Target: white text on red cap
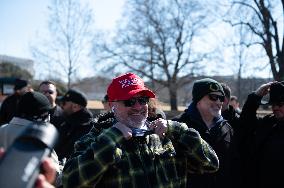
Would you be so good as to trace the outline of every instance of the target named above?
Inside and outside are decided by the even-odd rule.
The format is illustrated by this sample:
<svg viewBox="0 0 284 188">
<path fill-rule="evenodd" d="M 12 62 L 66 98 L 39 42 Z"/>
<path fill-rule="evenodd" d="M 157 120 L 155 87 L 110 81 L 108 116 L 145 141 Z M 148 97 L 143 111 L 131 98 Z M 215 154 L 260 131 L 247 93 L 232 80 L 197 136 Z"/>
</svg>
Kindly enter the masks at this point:
<svg viewBox="0 0 284 188">
<path fill-rule="evenodd" d="M 128 79 L 120 80 L 119 83 L 121 84 L 121 88 L 125 88 L 133 85 L 143 85 L 143 81 L 141 79 L 137 78 L 130 78 L 132 79 Z"/>
</svg>

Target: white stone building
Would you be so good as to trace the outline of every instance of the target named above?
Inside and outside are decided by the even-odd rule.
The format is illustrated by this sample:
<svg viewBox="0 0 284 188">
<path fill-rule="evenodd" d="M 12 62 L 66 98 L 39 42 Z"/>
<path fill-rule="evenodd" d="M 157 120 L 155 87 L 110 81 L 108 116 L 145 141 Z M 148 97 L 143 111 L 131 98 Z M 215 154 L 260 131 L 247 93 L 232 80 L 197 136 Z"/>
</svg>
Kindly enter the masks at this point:
<svg viewBox="0 0 284 188">
<path fill-rule="evenodd" d="M 4 55 L 0 55 L 0 63 L 4 62 L 8 62 L 18 66 L 23 69 L 26 70 L 32 74 L 30 75 L 34 75 L 35 74 L 34 65 L 34 61 L 30 59 L 27 59 L 15 57 Z"/>
</svg>

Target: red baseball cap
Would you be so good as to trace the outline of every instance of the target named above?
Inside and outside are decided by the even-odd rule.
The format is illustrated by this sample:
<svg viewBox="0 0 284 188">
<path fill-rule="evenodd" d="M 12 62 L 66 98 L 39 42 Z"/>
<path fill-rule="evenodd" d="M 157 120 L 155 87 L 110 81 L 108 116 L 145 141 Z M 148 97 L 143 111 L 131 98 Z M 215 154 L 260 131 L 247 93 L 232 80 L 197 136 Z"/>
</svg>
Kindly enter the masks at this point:
<svg viewBox="0 0 284 188">
<path fill-rule="evenodd" d="M 107 94 L 109 98 L 109 101 L 122 100 L 127 100 L 131 98 L 135 95 L 139 93 L 150 98 L 155 98 L 155 94 L 152 91 L 145 87 L 143 80 L 138 76 L 132 73 L 127 73 L 125 74 L 117 77 L 113 79 L 107 90 Z"/>
</svg>

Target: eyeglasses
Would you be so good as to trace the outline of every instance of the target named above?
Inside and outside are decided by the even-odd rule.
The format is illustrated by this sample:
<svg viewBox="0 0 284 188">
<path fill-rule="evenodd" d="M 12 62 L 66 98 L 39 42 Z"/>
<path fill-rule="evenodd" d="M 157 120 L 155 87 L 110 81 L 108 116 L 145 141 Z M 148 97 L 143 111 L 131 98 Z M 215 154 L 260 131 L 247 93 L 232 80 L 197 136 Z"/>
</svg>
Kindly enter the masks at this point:
<svg viewBox="0 0 284 188">
<path fill-rule="evenodd" d="M 50 122 L 50 113 L 48 112 L 45 113 L 38 116 L 35 116 L 31 118 L 27 118 L 33 121 L 40 122 Z"/>
<path fill-rule="evenodd" d="M 138 97 L 136 98 L 132 98 L 128 100 L 125 100 L 111 101 L 114 102 L 122 101 L 126 108 L 127 107 L 131 107 L 135 105 L 137 101 L 140 105 L 144 105 L 148 104 L 149 101 L 149 97 Z"/>
<path fill-rule="evenodd" d="M 48 91 L 41 91 L 41 93 L 46 94 L 50 94 L 51 95 L 55 92 L 51 90 L 46 90 Z"/>
<path fill-rule="evenodd" d="M 223 95 L 212 94 L 208 94 L 208 96 L 211 101 L 215 101 L 220 100 L 220 102 L 224 102 L 225 98 L 225 96 Z"/>
</svg>

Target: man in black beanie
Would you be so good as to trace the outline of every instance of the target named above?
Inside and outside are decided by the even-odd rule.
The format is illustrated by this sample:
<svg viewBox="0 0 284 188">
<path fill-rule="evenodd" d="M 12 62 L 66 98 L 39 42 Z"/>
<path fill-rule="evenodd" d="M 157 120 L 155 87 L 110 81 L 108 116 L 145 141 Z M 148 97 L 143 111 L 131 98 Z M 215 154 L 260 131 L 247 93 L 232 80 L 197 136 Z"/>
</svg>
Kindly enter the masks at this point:
<svg viewBox="0 0 284 188">
<path fill-rule="evenodd" d="M 3 125 L 0 129 L 0 147 L 4 147 L 4 149 L 8 148 L 13 142 L 17 136 L 21 134 L 29 125 L 33 124 L 33 122 L 44 122 L 49 121 L 49 111 L 51 110 L 51 106 L 48 100 L 43 94 L 36 92 L 27 92 L 27 93 L 23 95 L 19 101 L 18 106 L 18 110 L 16 114 L 8 124 Z"/>
<path fill-rule="evenodd" d="M 3 149 L 7 150 L 20 135 L 27 129 L 39 123 L 45 122 L 49 122 L 49 113 L 52 108 L 48 99 L 42 94 L 38 92 L 26 92 L 20 99 L 18 105 L 18 109 L 16 114 L 8 124 L 3 125 L 0 129 L 0 159 L 3 154 Z M 55 152 L 53 151 L 50 157 L 45 158 L 44 162 L 42 162 L 42 167 L 44 171 L 40 176 L 44 175 L 50 179 L 41 178 L 43 177 L 38 177 L 36 183 L 38 187 L 43 187 L 44 182 L 44 186 L 53 187 L 50 183 L 54 183 L 55 175 L 56 171 L 60 173 L 58 159 Z M 51 174 L 46 175 L 47 172 Z"/>
<path fill-rule="evenodd" d="M 233 171 L 231 162 L 232 162 L 234 155 L 231 151 L 233 146 L 232 141 L 233 131 L 231 127 L 221 115 L 221 109 L 225 98 L 225 94 L 220 83 L 215 80 L 209 78 L 206 78 L 195 81 L 192 90 L 192 102 L 183 114 L 182 114 L 173 120 L 186 123 L 188 127 L 196 129 L 204 140 L 208 142 L 215 151 L 219 159 L 219 169 L 216 173 L 206 174 L 188 174 L 189 178 L 188 187 L 193 188 L 213 188 L 238 187 L 238 180 L 233 179 L 238 177 L 231 173 Z"/>
<path fill-rule="evenodd" d="M 28 90 L 28 82 L 25 80 L 20 79 L 16 79 L 15 82 L 14 89 L 14 93 L 6 98 L 3 102 L 1 106 L 0 113 L 0 126 L 6 123 L 10 122 L 10 121 L 15 115 L 17 110 L 19 99 L 20 101 L 21 96 L 27 92 Z"/>
<path fill-rule="evenodd" d="M 74 89 L 69 89 L 66 93 L 61 100 L 62 104 L 63 113 L 65 116 L 65 121 L 60 125 L 59 130 L 59 142 L 58 147 L 55 148 L 56 153 L 58 154 L 59 160 L 64 161 L 64 158 L 68 159 L 68 157 L 72 154 L 75 141 L 76 141 L 81 137 L 89 132 L 92 127 L 93 114 L 87 109 L 87 98 L 83 93 L 79 91 Z"/>
<path fill-rule="evenodd" d="M 242 109 L 240 120 L 241 120 L 240 127 L 240 149 L 242 160 L 242 175 L 244 175 L 245 184 L 241 187 L 259 188 L 274 187 L 283 187 L 283 182 L 284 176 L 283 172 L 284 164 L 284 90 L 284 81 L 279 82 L 270 82 L 262 85 L 255 91 L 248 95 L 247 99 Z M 259 117 L 257 114 L 257 110 L 262 103 L 262 98 L 269 94 L 269 104 L 273 112 L 263 117 Z"/>
<path fill-rule="evenodd" d="M 222 107 L 221 114 L 223 118 L 227 120 L 230 125 L 231 125 L 233 129 L 239 125 L 239 118 L 240 114 L 234 107 L 229 104 L 230 102 L 231 95 L 231 91 L 230 87 L 226 84 L 225 83 L 221 83 L 221 85 L 223 89 L 225 94 L 225 98 Z"/>
</svg>

